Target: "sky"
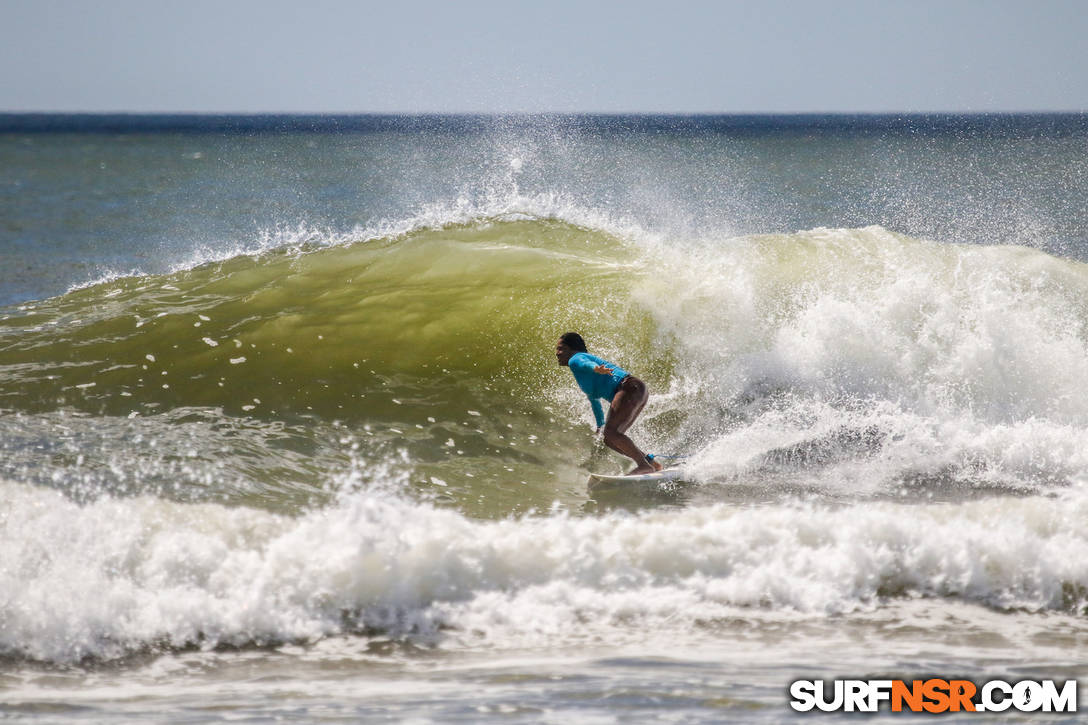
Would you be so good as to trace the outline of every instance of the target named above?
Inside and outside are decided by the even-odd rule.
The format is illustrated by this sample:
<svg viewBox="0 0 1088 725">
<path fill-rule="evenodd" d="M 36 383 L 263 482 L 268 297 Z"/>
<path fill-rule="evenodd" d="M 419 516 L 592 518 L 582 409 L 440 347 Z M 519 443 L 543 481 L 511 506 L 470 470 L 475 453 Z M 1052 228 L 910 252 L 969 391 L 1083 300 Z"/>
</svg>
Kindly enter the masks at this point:
<svg viewBox="0 0 1088 725">
<path fill-rule="evenodd" d="M 445 2 L 306 0 L 0 0 L 0 112 L 216 112 L 220 113 L 583 112 L 706 113 L 1088 111 L 1088 0 L 750 0 L 687 1 L 449 0 Z"/>
</svg>

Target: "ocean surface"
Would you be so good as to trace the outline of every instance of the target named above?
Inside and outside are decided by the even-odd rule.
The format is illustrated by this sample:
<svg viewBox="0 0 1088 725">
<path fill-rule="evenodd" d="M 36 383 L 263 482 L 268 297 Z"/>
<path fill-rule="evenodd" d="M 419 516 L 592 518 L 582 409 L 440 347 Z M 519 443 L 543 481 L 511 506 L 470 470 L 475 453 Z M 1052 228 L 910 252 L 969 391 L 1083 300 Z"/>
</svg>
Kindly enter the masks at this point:
<svg viewBox="0 0 1088 725">
<path fill-rule="evenodd" d="M 34 722 L 530 722 L 792 722 L 787 685 L 796 678 L 1088 679 L 1088 116 L 739 116 L 281 117 L 0 115 L 0 718 Z M 569 330 L 650 385 L 651 399 L 630 435 L 648 451 L 680 457 L 685 482 L 627 493 L 588 494 L 589 472 L 620 473 L 626 462 L 594 439 L 590 406 L 553 355 L 556 337 Z"/>
</svg>

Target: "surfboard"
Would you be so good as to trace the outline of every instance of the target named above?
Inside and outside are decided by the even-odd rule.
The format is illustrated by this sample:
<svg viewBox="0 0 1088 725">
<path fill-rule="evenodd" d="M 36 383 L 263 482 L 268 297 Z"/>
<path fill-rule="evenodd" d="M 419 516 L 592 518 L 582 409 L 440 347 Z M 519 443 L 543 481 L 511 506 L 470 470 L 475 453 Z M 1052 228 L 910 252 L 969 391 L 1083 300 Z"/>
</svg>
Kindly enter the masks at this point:
<svg viewBox="0 0 1088 725">
<path fill-rule="evenodd" d="M 589 477 L 588 487 L 590 491 L 631 489 L 657 485 L 662 483 L 682 480 L 682 472 L 680 468 L 670 468 L 651 473 L 634 475 L 614 475 L 592 474 Z"/>
</svg>

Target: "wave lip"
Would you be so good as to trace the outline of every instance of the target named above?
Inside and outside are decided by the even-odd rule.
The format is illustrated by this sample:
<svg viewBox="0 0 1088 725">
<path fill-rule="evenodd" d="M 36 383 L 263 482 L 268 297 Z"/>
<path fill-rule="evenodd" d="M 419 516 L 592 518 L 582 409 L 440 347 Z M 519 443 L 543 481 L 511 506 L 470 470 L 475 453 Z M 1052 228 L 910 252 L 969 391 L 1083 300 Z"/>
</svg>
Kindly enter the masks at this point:
<svg viewBox="0 0 1088 725">
<path fill-rule="evenodd" d="M 393 637 L 454 647 L 519 647 L 584 642 L 623 643 L 649 630 L 691 636 L 708 623 L 759 614 L 765 618 L 816 618 L 868 611 L 908 599 L 964 601 L 1004 611 L 1084 612 L 1088 601 L 1088 541 L 1081 524 L 1088 513 L 1088 496 L 1078 487 L 1057 498 L 993 499 L 956 505 L 865 503 L 842 508 L 802 505 L 762 508 L 713 507 L 587 518 L 558 515 L 484 522 L 378 491 L 346 494 L 339 505 L 296 518 L 211 504 L 183 505 L 150 498 L 97 501 L 81 507 L 43 489 L 4 483 L 8 505 L 0 527 L 0 547 L 14 564 L 0 569 L 0 649 L 6 656 L 53 662 L 116 658 L 143 649 L 263 645 L 377 631 Z"/>
</svg>

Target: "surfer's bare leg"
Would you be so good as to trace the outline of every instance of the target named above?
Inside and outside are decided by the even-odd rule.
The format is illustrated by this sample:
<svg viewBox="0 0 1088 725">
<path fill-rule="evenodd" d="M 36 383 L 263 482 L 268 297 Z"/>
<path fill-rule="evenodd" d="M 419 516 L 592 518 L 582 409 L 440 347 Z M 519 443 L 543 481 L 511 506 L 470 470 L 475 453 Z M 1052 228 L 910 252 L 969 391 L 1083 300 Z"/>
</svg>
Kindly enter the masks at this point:
<svg viewBox="0 0 1088 725">
<path fill-rule="evenodd" d="M 637 465 L 629 474 L 649 473 L 661 469 L 661 464 L 647 459 L 645 455 L 626 434 L 627 429 L 631 426 L 643 409 L 648 399 L 648 391 L 644 383 L 633 376 L 628 376 L 621 383 L 613 399 L 602 434 L 605 444 L 613 450 L 632 459 Z"/>
</svg>

